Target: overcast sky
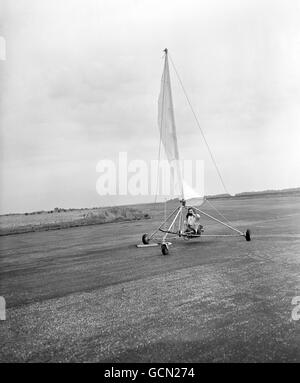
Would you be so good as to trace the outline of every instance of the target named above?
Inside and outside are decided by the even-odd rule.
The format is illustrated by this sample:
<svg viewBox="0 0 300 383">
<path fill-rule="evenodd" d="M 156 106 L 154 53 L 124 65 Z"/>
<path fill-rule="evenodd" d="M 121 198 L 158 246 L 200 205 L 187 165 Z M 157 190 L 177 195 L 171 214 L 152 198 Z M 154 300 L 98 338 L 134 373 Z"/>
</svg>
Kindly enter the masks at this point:
<svg viewBox="0 0 300 383">
<path fill-rule="evenodd" d="M 138 201 L 130 198 L 109 199 L 101 197 L 96 193 L 97 161 L 106 158 L 117 158 L 119 151 L 127 151 L 130 159 L 157 159 L 158 143 L 157 102 L 163 65 L 163 49 L 167 46 L 179 72 L 215 156 L 228 189 L 232 193 L 244 191 L 296 187 L 300 185 L 300 2 L 295 0 L 226 0 L 106 0 L 1 0 L 1 20 L 0 35 L 6 39 L 6 61 L 0 61 L 1 101 L 1 180 L 0 213 L 20 212 L 61 207 L 85 207 Z M 180 152 L 183 158 L 203 159 L 205 163 L 205 194 L 223 193 L 223 190 L 177 80 L 171 67 L 171 74 Z"/>
</svg>

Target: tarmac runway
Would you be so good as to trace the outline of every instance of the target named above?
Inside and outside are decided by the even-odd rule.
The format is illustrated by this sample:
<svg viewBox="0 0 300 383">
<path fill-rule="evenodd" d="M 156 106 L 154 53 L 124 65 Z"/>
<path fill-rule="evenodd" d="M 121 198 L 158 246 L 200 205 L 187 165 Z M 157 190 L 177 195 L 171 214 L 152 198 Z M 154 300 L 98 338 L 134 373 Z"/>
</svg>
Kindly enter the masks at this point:
<svg viewBox="0 0 300 383">
<path fill-rule="evenodd" d="M 5 362 L 300 362 L 300 320 L 293 320 L 292 311 L 297 308 L 292 304 L 293 297 L 300 296 L 300 196 L 219 200 L 211 201 L 234 225 L 243 230 L 250 228 L 253 238 L 249 243 L 242 237 L 205 237 L 188 241 L 174 240 L 168 256 L 162 256 L 159 247 L 140 249 L 135 246 L 140 241 L 142 234 L 154 229 L 164 214 L 162 205 L 141 205 L 141 209 L 152 216 L 151 220 L 117 223 L 5 236 L 0 238 L 0 295 L 5 296 L 7 307 L 6 320 L 0 322 L 0 361 Z M 227 229 L 203 218 L 205 233 L 231 234 Z M 202 209 L 211 214 L 215 213 L 208 205 Z M 173 202 L 167 208 L 169 212 L 174 206 Z"/>
</svg>

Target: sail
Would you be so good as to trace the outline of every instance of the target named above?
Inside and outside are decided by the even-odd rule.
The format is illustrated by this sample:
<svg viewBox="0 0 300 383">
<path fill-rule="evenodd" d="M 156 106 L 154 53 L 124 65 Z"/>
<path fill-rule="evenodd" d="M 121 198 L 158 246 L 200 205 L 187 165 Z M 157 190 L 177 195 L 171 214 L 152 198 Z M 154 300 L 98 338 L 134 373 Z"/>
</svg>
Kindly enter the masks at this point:
<svg viewBox="0 0 300 383">
<path fill-rule="evenodd" d="M 199 204 L 203 203 L 203 196 L 200 195 L 195 191 L 184 181 L 180 164 L 175 121 L 170 78 L 168 58 L 168 52 L 165 48 L 165 57 L 164 68 L 161 82 L 161 86 L 158 103 L 158 123 L 160 131 L 160 138 L 164 148 L 170 167 L 174 169 L 175 187 L 178 191 L 179 197 L 189 202 L 192 200 L 194 204 L 200 205 Z"/>
<path fill-rule="evenodd" d="M 161 88 L 158 103 L 158 123 L 160 130 L 160 138 L 165 150 L 166 156 L 170 166 L 174 170 L 175 186 L 182 199 L 183 197 L 183 193 L 182 180 L 179 159 L 179 155 L 176 131 L 173 102 L 172 97 L 169 67 L 167 52 L 166 52 L 164 67 L 161 83 Z"/>
<path fill-rule="evenodd" d="M 192 188 L 184 179 L 183 182 L 183 193 L 184 199 L 187 203 L 188 205 L 199 206 L 204 203 L 204 195 L 199 193 Z"/>
</svg>

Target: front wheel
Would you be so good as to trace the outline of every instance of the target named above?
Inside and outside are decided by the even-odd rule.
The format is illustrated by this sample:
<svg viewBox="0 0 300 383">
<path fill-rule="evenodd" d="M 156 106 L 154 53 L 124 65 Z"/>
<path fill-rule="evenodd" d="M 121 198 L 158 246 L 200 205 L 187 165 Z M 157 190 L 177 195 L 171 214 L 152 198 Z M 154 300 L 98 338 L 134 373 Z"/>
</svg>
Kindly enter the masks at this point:
<svg viewBox="0 0 300 383">
<path fill-rule="evenodd" d="M 248 228 L 245 235 L 246 241 L 251 241 L 251 235 L 249 234 L 251 234 L 249 229 Z"/>
<path fill-rule="evenodd" d="M 168 246 L 166 244 L 162 244 L 161 246 L 161 250 L 163 255 L 168 255 L 169 253 Z"/>
<path fill-rule="evenodd" d="M 148 243 L 149 245 L 149 239 L 148 234 L 144 234 L 142 237 L 142 240 L 143 244 L 147 245 Z"/>
</svg>

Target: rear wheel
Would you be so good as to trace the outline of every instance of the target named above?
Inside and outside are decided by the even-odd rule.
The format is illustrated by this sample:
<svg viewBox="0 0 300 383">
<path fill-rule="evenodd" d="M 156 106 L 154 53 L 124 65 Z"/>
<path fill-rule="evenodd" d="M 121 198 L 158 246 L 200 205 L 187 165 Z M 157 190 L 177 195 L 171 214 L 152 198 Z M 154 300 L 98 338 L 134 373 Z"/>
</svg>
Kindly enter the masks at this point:
<svg viewBox="0 0 300 383">
<path fill-rule="evenodd" d="M 142 240 L 143 244 L 147 245 L 148 243 L 149 245 L 149 239 L 148 234 L 144 234 L 142 237 Z"/>
<path fill-rule="evenodd" d="M 248 228 L 245 235 L 246 241 L 251 241 L 251 235 L 249 234 L 251 234 L 249 229 Z"/>
<path fill-rule="evenodd" d="M 168 246 L 166 244 L 162 244 L 161 246 L 161 250 L 163 255 L 168 255 L 169 253 Z"/>
</svg>

